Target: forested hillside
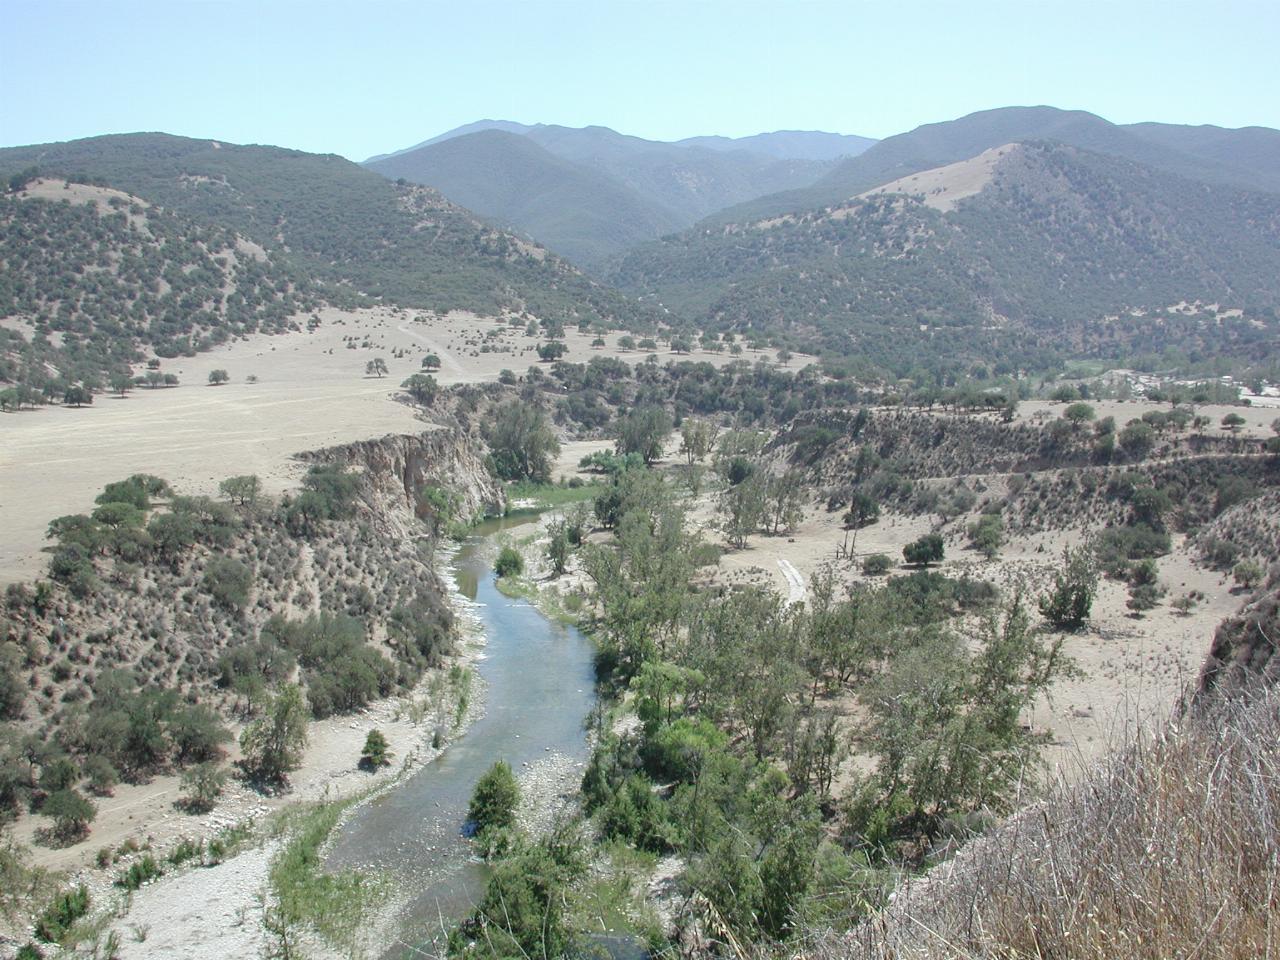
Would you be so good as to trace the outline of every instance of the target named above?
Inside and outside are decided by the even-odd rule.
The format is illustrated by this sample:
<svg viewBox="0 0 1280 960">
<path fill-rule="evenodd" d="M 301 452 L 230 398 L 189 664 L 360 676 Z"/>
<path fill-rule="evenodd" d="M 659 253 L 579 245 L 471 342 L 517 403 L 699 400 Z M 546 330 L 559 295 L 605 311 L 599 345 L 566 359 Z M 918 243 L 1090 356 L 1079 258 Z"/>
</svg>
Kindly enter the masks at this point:
<svg viewBox="0 0 1280 960">
<path fill-rule="evenodd" d="M 120 371 L 135 358 L 140 344 L 161 357 L 172 357 L 257 330 L 276 331 L 286 326 L 293 315 L 316 304 L 316 286 L 225 227 L 200 224 L 120 192 L 51 180 L 38 180 L 0 202 L 0 316 L 45 320 L 42 325 L 0 329 L 0 379 L 37 386 L 43 378 L 43 364 L 53 364 L 68 381 L 96 380 L 104 370 Z"/>
<path fill-rule="evenodd" d="M 717 222 L 740 222 L 798 210 L 837 204 L 868 189 L 909 174 L 969 158 L 985 150 L 1013 141 L 1044 139 L 1138 162 L 1165 172 L 1211 184 L 1280 193 L 1280 132 L 1264 128 L 1229 129 L 1149 123 L 1121 127 L 1091 113 L 1040 106 L 1003 108 L 977 112 L 954 120 L 931 124 L 882 140 L 862 153 L 842 162 L 810 187 L 763 197 L 724 211 L 714 218 Z"/>
<path fill-rule="evenodd" d="M 861 198 L 836 208 L 720 227 L 703 226 L 645 247 L 626 258 L 612 278 L 630 292 L 652 296 L 691 322 L 862 355 L 901 374 L 920 361 L 997 361 L 1006 366 L 1033 365 L 1059 355 L 1119 357 L 1162 355 L 1176 362 L 1222 354 L 1258 360 L 1275 354 L 1280 287 L 1275 267 L 1280 261 L 1280 198 L 1183 180 L 1137 164 L 1048 142 L 1034 142 L 1006 151 L 983 189 L 944 212 L 928 205 L 928 197 L 892 193 Z M 1243 309 L 1243 318 L 1172 305 L 1198 303 Z"/>
<path fill-rule="evenodd" d="M 352 305 L 375 298 L 437 311 L 467 309 L 482 313 L 523 312 L 561 321 L 644 325 L 644 312 L 626 299 L 591 282 L 555 256 L 483 223 L 430 190 L 393 183 L 342 158 L 262 146 L 239 146 L 153 134 L 137 134 L 0 150 L 0 174 L 12 189 L 3 199 L 4 313 L 26 315 L 45 334 L 74 333 L 73 346 L 100 324 L 125 322 L 126 344 L 113 344 L 107 357 L 96 349 L 80 359 L 102 372 L 116 368 L 138 340 L 161 343 L 169 350 L 199 349 L 203 329 L 230 317 L 241 331 L 266 294 L 250 280 L 265 269 L 276 306 L 267 323 L 274 323 L 299 304 L 298 295 Z M 84 206 L 72 211 L 22 189 L 39 176 L 113 188 L 129 196 L 120 202 L 141 208 L 176 241 L 172 246 L 139 229 L 113 205 Z M 247 286 L 233 293 L 215 273 L 232 267 L 202 260 L 237 243 L 237 236 L 260 250 L 253 267 L 241 256 L 235 265 Z M 181 321 L 165 314 L 174 304 L 141 297 L 140 283 L 153 285 L 148 297 L 161 298 L 176 288 L 182 300 Z M 37 235 L 46 249 L 33 252 L 29 239 Z M 47 290 L 54 279 L 61 287 L 53 297 Z M 236 292 L 256 305 L 244 308 Z"/>
</svg>

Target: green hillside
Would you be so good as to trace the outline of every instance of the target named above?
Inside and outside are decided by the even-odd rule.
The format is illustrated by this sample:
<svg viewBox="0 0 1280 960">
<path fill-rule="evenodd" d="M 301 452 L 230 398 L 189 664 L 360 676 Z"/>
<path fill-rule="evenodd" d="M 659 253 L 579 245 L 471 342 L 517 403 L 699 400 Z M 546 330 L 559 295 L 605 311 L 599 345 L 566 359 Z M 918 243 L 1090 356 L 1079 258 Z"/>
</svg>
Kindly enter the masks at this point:
<svg viewBox="0 0 1280 960">
<path fill-rule="evenodd" d="M 64 342 L 57 365 L 87 364 L 102 373 L 115 368 L 143 342 L 178 353 L 245 329 L 278 325 L 287 314 L 321 299 L 350 306 L 376 298 L 428 310 L 469 309 L 480 313 L 519 312 L 575 323 L 604 321 L 631 327 L 651 326 L 655 319 L 631 301 L 588 280 L 562 260 L 481 221 L 426 188 L 395 183 L 342 158 L 262 146 L 240 146 L 154 134 L 136 134 L 0 150 L 0 177 L 13 187 L 40 176 L 114 188 L 148 206 L 160 235 L 132 229 L 129 217 L 111 207 L 84 205 L 71 209 L 12 190 L 0 200 L 1 315 L 23 315 Z M 261 247 L 262 260 L 218 263 L 239 237 Z M 225 299 L 220 291 L 232 270 L 244 279 Z M 7 333 L 10 362 L 23 346 Z M 74 352 L 89 341 L 98 344 L 78 360 Z"/>
<path fill-rule="evenodd" d="M 879 142 L 857 156 L 842 162 L 810 187 L 768 196 L 725 210 L 713 218 L 716 223 L 741 222 L 803 209 L 813 209 L 839 203 L 871 188 L 910 174 L 962 160 L 1003 144 L 1031 139 L 1044 139 L 1131 160 L 1168 173 L 1221 186 L 1280 193 L 1280 132 L 1253 128 L 1238 131 L 1157 124 L 1118 126 L 1090 113 L 1039 106 L 1002 108 L 974 113 L 955 120 L 925 125 Z"/>
<path fill-rule="evenodd" d="M 696 228 L 635 251 L 614 273 L 613 280 L 632 293 L 651 295 L 687 320 L 864 357 L 901 373 L 918 363 L 957 365 L 982 360 L 1024 366 L 1063 355 L 1117 357 L 1166 354 L 1186 360 L 1224 354 L 1257 359 L 1276 356 L 1280 286 L 1280 197 L 1211 186 L 1163 174 L 1137 164 L 1040 141 L 1012 152 L 1001 161 L 988 187 L 945 214 L 903 194 L 879 195 L 851 203 L 842 211 L 803 214 L 771 223 Z M 1245 309 L 1244 319 L 1172 312 L 1163 308 L 1195 300 Z"/>
<path fill-rule="evenodd" d="M 45 363 L 56 367 L 65 381 L 99 381 L 104 374 L 125 372 L 143 345 L 159 356 L 170 357 L 208 347 L 247 332 L 283 330 L 300 311 L 312 308 L 318 300 L 315 285 L 253 246 L 245 244 L 224 227 L 200 224 L 125 195 L 98 190 L 101 200 L 55 186 L 61 181 L 50 181 L 45 196 L 25 190 L 0 199 L 0 316 L 25 318 L 34 322 L 29 336 L 20 330 L 0 328 L 0 379 L 43 387 Z M 78 199 L 57 200 L 59 192 Z"/>
</svg>

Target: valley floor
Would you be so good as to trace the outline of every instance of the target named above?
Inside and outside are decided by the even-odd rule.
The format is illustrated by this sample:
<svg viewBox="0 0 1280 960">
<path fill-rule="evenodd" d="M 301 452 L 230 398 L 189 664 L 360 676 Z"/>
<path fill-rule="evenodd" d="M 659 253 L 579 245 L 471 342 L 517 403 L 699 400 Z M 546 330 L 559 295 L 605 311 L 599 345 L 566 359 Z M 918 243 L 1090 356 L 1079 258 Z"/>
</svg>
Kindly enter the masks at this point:
<svg viewBox="0 0 1280 960">
<path fill-rule="evenodd" d="M 359 311 L 321 310 L 317 331 L 253 336 L 192 357 L 164 361 L 162 369 L 181 378 L 178 388 L 135 389 L 124 398 L 101 394 L 91 406 L 38 408 L 0 417 L 0 584 L 43 576 L 46 526 L 56 517 L 88 510 L 94 494 L 108 483 L 141 471 L 161 477 L 190 494 L 216 494 L 218 482 L 232 475 L 257 473 L 269 495 L 295 487 L 305 469 L 292 458 L 299 453 L 400 432 L 419 432 L 426 428 L 410 405 L 397 399 L 399 383 L 420 370 L 423 356 L 435 352 L 442 365 L 433 375 L 441 385 L 493 381 L 507 367 L 520 374 L 538 362 L 535 349 L 540 340 L 495 319 L 461 313 L 417 323 L 415 312 L 377 308 Z M 647 354 L 617 350 L 617 335 L 609 334 L 607 348 L 592 348 L 592 336 L 566 330 L 567 359 L 581 363 L 593 356 L 617 356 L 635 364 Z M 732 359 L 728 354 L 697 351 L 684 357 L 721 365 Z M 384 359 L 389 371 L 385 377 L 367 376 L 364 365 L 376 356 Z M 215 369 L 226 369 L 231 381 L 219 387 L 207 386 L 208 374 Z M 766 354 L 748 350 L 743 357 L 753 361 Z M 502 330 L 482 351 L 487 333 Z M 661 360 L 676 357 L 663 350 Z"/>
</svg>

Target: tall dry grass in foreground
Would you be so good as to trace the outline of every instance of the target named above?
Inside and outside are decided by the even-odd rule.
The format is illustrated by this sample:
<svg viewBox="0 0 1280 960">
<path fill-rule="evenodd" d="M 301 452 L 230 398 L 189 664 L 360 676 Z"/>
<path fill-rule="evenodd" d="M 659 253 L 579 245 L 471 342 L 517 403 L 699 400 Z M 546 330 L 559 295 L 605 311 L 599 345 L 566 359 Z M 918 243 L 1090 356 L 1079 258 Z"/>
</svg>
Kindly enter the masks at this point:
<svg viewBox="0 0 1280 960">
<path fill-rule="evenodd" d="M 817 958 L 952 958 L 1112 960 L 1116 958 L 1253 960 L 1280 957 L 1280 691 L 1273 688 L 1250 697 L 1208 704 L 1156 734 L 1139 735 L 1088 776 L 1072 784 L 1057 782 L 1044 802 L 1024 812 L 900 892 L 885 913 L 853 931 L 822 938 L 803 953 Z"/>
</svg>

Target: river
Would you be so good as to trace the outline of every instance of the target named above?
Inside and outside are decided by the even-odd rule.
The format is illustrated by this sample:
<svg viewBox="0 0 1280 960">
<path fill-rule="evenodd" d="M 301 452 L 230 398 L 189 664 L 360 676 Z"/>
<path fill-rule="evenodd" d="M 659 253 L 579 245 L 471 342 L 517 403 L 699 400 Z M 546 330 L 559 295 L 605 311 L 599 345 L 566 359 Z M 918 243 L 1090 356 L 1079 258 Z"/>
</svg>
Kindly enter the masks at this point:
<svg viewBox="0 0 1280 960">
<path fill-rule="evenodd" d="M 402 917 L 400 940 L 383 955 L 388 958 L 437 952 L 441 930 L 465 916 L 483 892 L 487 868 L 473 857 L 470 843 L 461 835 L 471 793 L 479 777 L 497 760 L 507 760 L 518 777 L 555 755 L 583 760 L 587 755 L 585 722 L 594 703 L 593 646 L 578 630 L 549 621 L 529 601 L 508 598 L 497 590 L 491 566 L 498 533 L 532 523 L 532 517 L 485 521 L 462 547 L 455 560 L 457 583 L 462 594 L 472 601 L 486 639 L 483 655 L 475 666 L 484 685 L 484 713 L 435 760 L 357 810 L 343 825 L 331 848 L 327 863 L 334 868 L 357 866 L 389 873 L 412 898 Z"/>
</svg>

